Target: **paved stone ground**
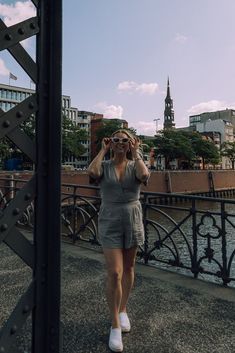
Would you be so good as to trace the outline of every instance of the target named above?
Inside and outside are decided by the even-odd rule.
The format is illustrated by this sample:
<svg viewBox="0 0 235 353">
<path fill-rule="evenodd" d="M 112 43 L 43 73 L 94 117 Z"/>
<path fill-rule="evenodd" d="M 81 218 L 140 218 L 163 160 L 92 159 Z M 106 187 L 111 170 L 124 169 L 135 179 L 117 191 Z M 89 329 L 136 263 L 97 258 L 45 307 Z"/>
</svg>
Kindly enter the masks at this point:
<svg viewBox="0 0 235 353">
<path fill-rule="evenodd" d="M 132 324 L 132 332 L 123 336 L 124 352 L 133 353 L 235 353 L 235 290 L 223 288 L 213 284 L 208 284 L 182 276 L 151 268 L 141 265 L 137 265 L 137 272 L 135 285 L 129 303 L 129 313 Z M 110 325 L 108 312 L 103 290 L 105 279 L 105 270 L 101 254 L 63 244 L 62 257 L 62 308 L 63 340 L 63 353 L 103 353 L 110 352 L 107 346 L 108 336 Z M 2 325 L 30 280 L 31 272 L 6 246 L 0 245 L 0 281 L 1 285 L 0 298 L 0 324 Z M 16 342 L 21 352 L 30 353 L 30 318 Z"/>
</svg>

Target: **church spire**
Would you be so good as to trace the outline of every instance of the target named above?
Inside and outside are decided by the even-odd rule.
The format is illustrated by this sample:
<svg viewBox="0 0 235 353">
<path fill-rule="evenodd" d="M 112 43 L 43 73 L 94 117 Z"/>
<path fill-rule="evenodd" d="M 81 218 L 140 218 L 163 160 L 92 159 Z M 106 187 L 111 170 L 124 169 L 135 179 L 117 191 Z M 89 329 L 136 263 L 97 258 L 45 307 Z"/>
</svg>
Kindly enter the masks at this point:
<svg viewBox="0 0 235 353">
<path fill-rule="evenodd" d="M 170 96 L 170 86 L 169 81 L 169 77 L 168 75 L 167 86 L 167 96 L 170 100 L 171 97 Z"/>
<path fill-rule="evenodd" d="M 168 76 L 167 85 L 167 94 L 165 100 L 164 120 L 164 129 L 169 129 L 174 128 L 175 125 L 174 120 L 173 99 L 172 101 L 170 93 L 170 87 L 169 78 Z"/>
</svg>

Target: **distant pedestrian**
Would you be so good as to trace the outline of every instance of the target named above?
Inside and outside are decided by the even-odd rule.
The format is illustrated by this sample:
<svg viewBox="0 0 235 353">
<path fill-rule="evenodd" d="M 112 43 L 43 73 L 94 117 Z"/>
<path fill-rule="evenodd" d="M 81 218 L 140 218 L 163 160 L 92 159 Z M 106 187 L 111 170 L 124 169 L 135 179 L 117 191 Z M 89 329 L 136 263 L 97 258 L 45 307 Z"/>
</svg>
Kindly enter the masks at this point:
<svg viewBox="0 0 235 353">
<path fill-rule="evenodd" d="M 134 280 L 134 271 L 135 259 L 138 246 L 144 243 L 144 231 L 142 217 L 142 208 L 139 200 L 141 182 L 146 183 L 149 177 L 149 172 L 142 158 L 140 151 L 140 140 L 124 129 L 121 129 L 113 133 L 111 137 L 104 138 L 102 141 L 102 146 L 100 151 L 88 168 L 88 172 L 91 177 L 99 181 L 102 201 L 98 219 L 98 228 L 100 240 L 103 248 L 107 269 L 107 300 L 111 317 L 111 326 L 109 340 L 109 348 L 115 352 L 122 352 L 123 348 L 122 337 L 122 332 L 129 332 L 131 328 L 130 321 L 127 314 L 127 304 L 130 292 L 132 288 Z M 110 151 L 111 160 L 104 160 L 104 156 Z"/>
</svg>

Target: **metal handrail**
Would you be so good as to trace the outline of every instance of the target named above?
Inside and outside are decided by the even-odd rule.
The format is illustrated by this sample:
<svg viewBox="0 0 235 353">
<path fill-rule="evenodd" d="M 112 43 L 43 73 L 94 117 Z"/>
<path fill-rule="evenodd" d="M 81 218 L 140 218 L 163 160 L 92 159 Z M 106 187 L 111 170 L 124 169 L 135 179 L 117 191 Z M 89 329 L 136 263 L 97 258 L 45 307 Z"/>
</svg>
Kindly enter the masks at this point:
<svg viewBox="0 0 235 353">
<path fill-rule="evenodd" d="M 235 199 L 216 198 L 192 195 L 173 194 L 142 191 L 141 196 L 141 202 L 143 210 L 143 220 L 145 232 L 145 243 L 139 247 L 138 259 L 145 264 L 163 267 L 169 269 L 175 268 L 186 274 L 193 274 L 194 278 L 203 278 L 207 280 L 213 280 L 224 285 L 235 285 L 235 209 Z M 99 193 L 99 187 L 95 186 L 63 183 L 61 187 L 68 188 L 72 191 L 61 191 L 61 205 L 62 235 L 63 239 L 77 245 L 86 244 L 95 247 L 100 246 L 97 221 L 101 199 Z M 7 207 L 10 201 L 9 194 L 18 190 L 17 182 L 25 182 L 20 179 L 10 179 L 12 186 L 0 186 L 1 191 L 0 198 L 0 208 Z M 19 222 L 20 226 L 33 226 L 34 208 L 33 203 L 26 211 L 24 218 Z M 84 194 L 88 190 L 94 194 L 88 195 Z M 3 199 L 8 200 L 4 205 Z"/>
</svg>

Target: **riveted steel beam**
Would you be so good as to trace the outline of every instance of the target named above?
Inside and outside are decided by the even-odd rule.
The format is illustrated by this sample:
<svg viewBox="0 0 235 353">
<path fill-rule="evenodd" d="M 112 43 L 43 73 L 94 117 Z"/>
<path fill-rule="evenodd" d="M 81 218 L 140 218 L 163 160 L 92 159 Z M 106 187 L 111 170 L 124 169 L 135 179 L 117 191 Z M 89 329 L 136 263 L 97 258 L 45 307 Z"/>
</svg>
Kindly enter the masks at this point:
<svg viewBox="0 0 235 353">
<path fill-rule="evenodd" d="M 11 130 L 8 134 L 7 132 L 6 137 L 10 139 L 30 160 L 34 163 L 36 162 L 36 155 L 35 144 L 33 140 L 22 130 L 18 126 Z M 1 117 L 6 113 L 0 108 L 0 120 L 1 122 Z"/>
<path fill-rule="evenodd" d="M 4 240 L 4 243 L 8 245 L 26 264 L 32 268 L 33 268 L 34 264 L 34 251 L 33 244 L 27 239 L 24 236 L 15 226 L 7 235 Z"/>
<path fill-rule="evenodd" d="M 29 157 L 32 162 L 35 163 L 36 161 L 36 156 L 35 143 L 18 127 L 17 127 L 10 132 L 11 133 L 6 134 L 6 137 L 8 137 L 24 154 Z"/>
<path fill-rule="evenodd" d="M 36 116 L 36 127 L 38 148 L 36 168 L 37 186 L 38 191 L 35 206 L 36 223 L 35 232 L 35 247 L 37 260 L 34 275 L 37 280 L 35 295 L 37 304 L 33 311 L 33 340 L 32 347 L 33 353 L 59 353 L 61 349 L 60 330 L 60 235 L 61 231 L 60 222 L 60 214 L 61 162 L 61 89 L 62 45 L 62 0 L 48 0 L 46 1 L 39 1 L 38 6 L 40 17 L 39 23 L 40 31 L 37 37 L 37 61 L 40 65 L 37 87 L 39 110 Z"/>
<path fill-rule="evenodd" d="M 38 106 L 35 93 L 23 101 L 4 114 L 4 115 L 0 116 L 0 138 L 4 137 L 6 135 L 12 131 L 12 130 L 23 122 L 27 119 L 34 113 L 38 110 Z"/>
<path fill-rule="evenodd" d="M 35 177 L 32 177 L 30 181 L 19 191 L 17 193 L 15 197 L 4 210 L 4 213 L 0 223 L 0 243 L 4 240 L 15 225 L 18 220 L 20 219 L 23 214 L 23 213 L 27 206 L 31 203 L 35 196 Z"/>
<path fill-rule="evenodd" d="M 6 353 L 11 352 L 10 349 L 12 344 L 30 313 L 35 305 L 34 298 L 34 287 L 36 283 L 32 282 L 26 292 L 22 296 L 20 300 L 4 326 L 0 333 L 0 352 Z"/>
<path fill-rule="evenodd" d="M 13 352 L 12 344 L 15 338 L 30 312 L 32 311 L 32 353 L 57 353 L 61 351 L 60 326 L 60 208 L 61 122 L 61 68 L 62 46 L 62 0 L 46 0 L 42 1 L 32 0 L 37 10 L 37 16 L 12 26 L 8 27 L 0 19 L 0 50 L 7 49 L 14 58 L 36 84 L 36 93 L 23 101 L 9 111 L 4 114 L 0 109 L 0 138 L 6 137 L 19 147 L 35 164 L 35 175 L 21 190 L 17 191 L 15 196 L 2 211 L 0 223 L 0 242 L 3 241 L 33 269 L 33 281 L 29 289 L 21 298 L 7 322 L 2 329 L 0 335 L 0 352 Z M 19 230 L 16 224 L 27 207 L 34 200 L 35 216 L 33 244 L 29 242 Z M 36 114 L 36 153 L 33 141 L 22 131 L 21 124 L 33 114 Z M 36 61 L 35 63 L 19 42 L 36 35 L 37 46 Z M 53 248 L 53 257 L 50 253 Z"/>
<path fill-rule="evenodd" d="M 36 64 L 31 57 L 23 47 L 21 44 L 17 43 L 13 46 L 8 48 L 8 50 L 10 53 L 24 70 L 35 83 L 37 80 L 37 66 Z M 4 30 L 4 29 L 8 28 L 2 20 L 0 18 L 0 31 Z"/>
<path fill-rule="evenodd" d="M 26 39 L 31 37 L 31 36 L 35 35 L 39 32 L 38 21 L 37 17 L 33 17 L 20 23 L 18 23 L 14 25 L 1 30 L 0 33 L 0 50 L 8 49 L 9 48 Z"/>
<path fill-rule="evenodd" d="M 35 6 L 36 7 L 38 7 L 38 0 L 31 0 L 32 2 Z"/>
</svg>

